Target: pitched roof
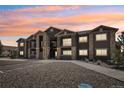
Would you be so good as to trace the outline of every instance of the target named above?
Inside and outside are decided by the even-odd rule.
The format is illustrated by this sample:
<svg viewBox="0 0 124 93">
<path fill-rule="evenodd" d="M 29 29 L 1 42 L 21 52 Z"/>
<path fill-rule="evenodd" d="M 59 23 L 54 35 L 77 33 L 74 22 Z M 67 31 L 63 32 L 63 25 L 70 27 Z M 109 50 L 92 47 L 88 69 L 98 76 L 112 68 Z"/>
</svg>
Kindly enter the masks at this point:
<svg viewBox="0 0 124 93">
<path fill-rule="evenodd" d="M 32 38 L 34 34 L 32 34 L 28 37 L 27 38 L 26 40 Z"/>
<path fill-rule="evenodd" d="M 100 28 L 111 29 L 117 31 L 118 29 L 119 28 L 109 27 L 111 26 L 99 25 L 101 26 L 97 26 L 96 28 L 89 30 L 88 30 L 77 32 L 79 34 L 86 34 L 96 30 Z"/>
<path fill-rule="evenodd" d="M 58 33 L 54 35 L 56 36 L 59 35 L 64 32 L 74 33 L 76 32 L 66 29 L 63 30 Z"/>
<path fill-rule="evenodd" d="M 86 31 L 82 31 L 76 32 L 80 35 L 81 34 L 87 34 L 91 32 L 93 30 L 84 30 Z"/>
<path fill-rule="evenodd" d="M 40 30 L 35 33 L 32 35 L 36 35 L 42 33 L 44 33 Z"/>
<path fill-rule="evenodd" d="M 18 42 L 22 40 L 26 40 L 24 38 L 20 38 L 15 42 Z"/>
<path fill-rule="evenodd" d="M 52 27 L 47 28 L 44 32 L 45 32 L 49 34 L 54 35 L 60 32 L 61 31 L 63 30 L 58 28 Z M 52 29 L 54 30 L 49 30 Z"/>
<path fill-rule="evenodd" d="M 44 31 L 46 32 L 50 29 L 63 30 L 55 27 L 52 27 L 52 26 L 48 28 Z"/>
<path fill-rule="evenodd" d="M 104 28 L 109 29 L 118 30 L 118 28 L 111 27 L 109 26 L 101 25 L 91 30 L 96 30 L 100 28 Z"/>
</svg>

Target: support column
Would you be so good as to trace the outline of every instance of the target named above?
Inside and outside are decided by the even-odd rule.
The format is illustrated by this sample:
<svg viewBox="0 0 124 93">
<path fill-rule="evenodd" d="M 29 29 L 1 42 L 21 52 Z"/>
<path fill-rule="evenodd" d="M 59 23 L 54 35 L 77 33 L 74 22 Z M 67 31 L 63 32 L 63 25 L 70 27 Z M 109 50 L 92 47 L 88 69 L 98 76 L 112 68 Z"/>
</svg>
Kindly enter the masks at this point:
<svg viewBox="0 0 124 93">
<path fill-rule="evenodd" d="M 93 60 L 93 53 L 94 55 L 93 50 L 93 44 L 94 46 L 93 41 L 93 33 L 90 33 L 89 36 L 89 59 L 92 60 Z"/>
<path fill-rule="evenodd" d="M 61 44 L 61 38 L 59 37 L 57 37 L 57 59 L 61 59 L 61 46 L 60 48 Z"/>
<path fill-rule="evenodd" d="M 24 58 L 27 58 L 27 43 L 25 39 L 24 44 Z"/>
<path fill-rule="evenodd" d="M 50 50 L 50 46 L 49 48 L 50 44 L 49 38 L 47 34 L 48 33 L 44 33 L 43 38 L 43 59 L 48 59 L 49 58 Z"/>
<path fill-rule="evenodd" d="M 75 47 L 73 47 L 71 48 L 72 52 L 72 59 L 75 60 L 76 60 L 77 56 L 75 55 L 77 55 L 76 50 L 77 52 L 77 48 Z"/>
<path fill-rule="evenodd" d="M 39 43 L 40 45 L 39 41 L 40 43 L 39 39 L 40 40 L 39 38 L 39 34 L 36 38 L 36 59 L 39 59 L 40 54 L 40 50 Z"/>
<path fill-rule="evenodd" d="M 29 55 L 26 57 L 30 58 L 31 53 L 30 50 L 30 41 L 28 41 L 28 50 L 27 48 L 28 52 L 27 54 Z"/>
<path fill-rule="evenodd" d="M 57 48 L 57 59 L 61 59 L 61 48 Z"/>
<path fill-rule="evenodd" d="M 72 59 L 75 60 L 77 59 L 77 35 L 75 34 L 73 34 L 71 38 L 72 38 L 72 48 L 71 46 L 72 54 Z"/>
<path fill-rule="evenodd" d="M 30 58 L 30 53 L 31 53 L 29 48 L 28 51 L 28 58 Z"/>
<path fill-rule="evenodd" d="M 112 59 L 114 55 L 113 51 L 115 50 L 115 31 L 111 31 L 110 34 L 110 56 Z"/>
</svg>

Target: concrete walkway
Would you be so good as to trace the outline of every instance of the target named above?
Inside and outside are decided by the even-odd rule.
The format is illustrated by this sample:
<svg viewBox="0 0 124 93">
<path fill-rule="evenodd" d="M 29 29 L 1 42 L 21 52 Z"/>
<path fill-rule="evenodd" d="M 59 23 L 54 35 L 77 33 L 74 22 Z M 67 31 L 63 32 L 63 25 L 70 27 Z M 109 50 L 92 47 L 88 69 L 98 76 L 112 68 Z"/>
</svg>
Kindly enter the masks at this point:
<svg viewBox="0 0 124 93">
<path fill-rule="evenodd" d="M 100 73 L 111 77 L 117 79 L 121 81 L 124 81 L 124 71 L 121 71 L 117 70 L 104 67 L 92 64 L 81 61 L 73 61 L 71 62 L 82 67 L 95 71 Z"/>
</svg>

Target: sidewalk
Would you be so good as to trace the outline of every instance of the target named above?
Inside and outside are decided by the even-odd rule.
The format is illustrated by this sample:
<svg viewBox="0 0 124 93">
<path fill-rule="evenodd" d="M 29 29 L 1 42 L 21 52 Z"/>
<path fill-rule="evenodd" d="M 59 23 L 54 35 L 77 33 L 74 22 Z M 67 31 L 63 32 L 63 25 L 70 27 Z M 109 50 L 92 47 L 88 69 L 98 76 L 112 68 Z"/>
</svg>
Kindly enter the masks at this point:
<svg viewBox="0 0 124 93">
<path fill-rule="evenodd" d="M 91 70 L 95 71 L 108 76 L 112 77 L 121 81 L 124 81 L 124 71 L 121 71 L 117 70 L 104 67 L 92 64 L 87 63 L 82 61 L 72 61 L 72 63 L 73 63 L 80 66 L 88 69 Z"/>
</svg>

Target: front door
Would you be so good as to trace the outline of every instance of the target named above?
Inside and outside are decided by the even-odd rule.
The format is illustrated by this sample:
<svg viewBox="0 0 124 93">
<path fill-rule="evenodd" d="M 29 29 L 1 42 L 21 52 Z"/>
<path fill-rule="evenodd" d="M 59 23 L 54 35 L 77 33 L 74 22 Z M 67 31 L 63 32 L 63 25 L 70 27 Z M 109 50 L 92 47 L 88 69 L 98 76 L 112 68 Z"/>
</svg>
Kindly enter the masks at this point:
<svg viewBox="0 0 124 93">
<path fill-rule="evenodd" d="M 50 43 L 50 59 L 55 59 L 55 55 L 56 47 L 56 41 L 55 40 L 51 40 Z"/>
<path fill-rule="evenodd" d="M 55 49 L 52 49 L 51 47 L 50 52 L 50 57 L 51 59 L 55 59 Z"/>
</svg>

